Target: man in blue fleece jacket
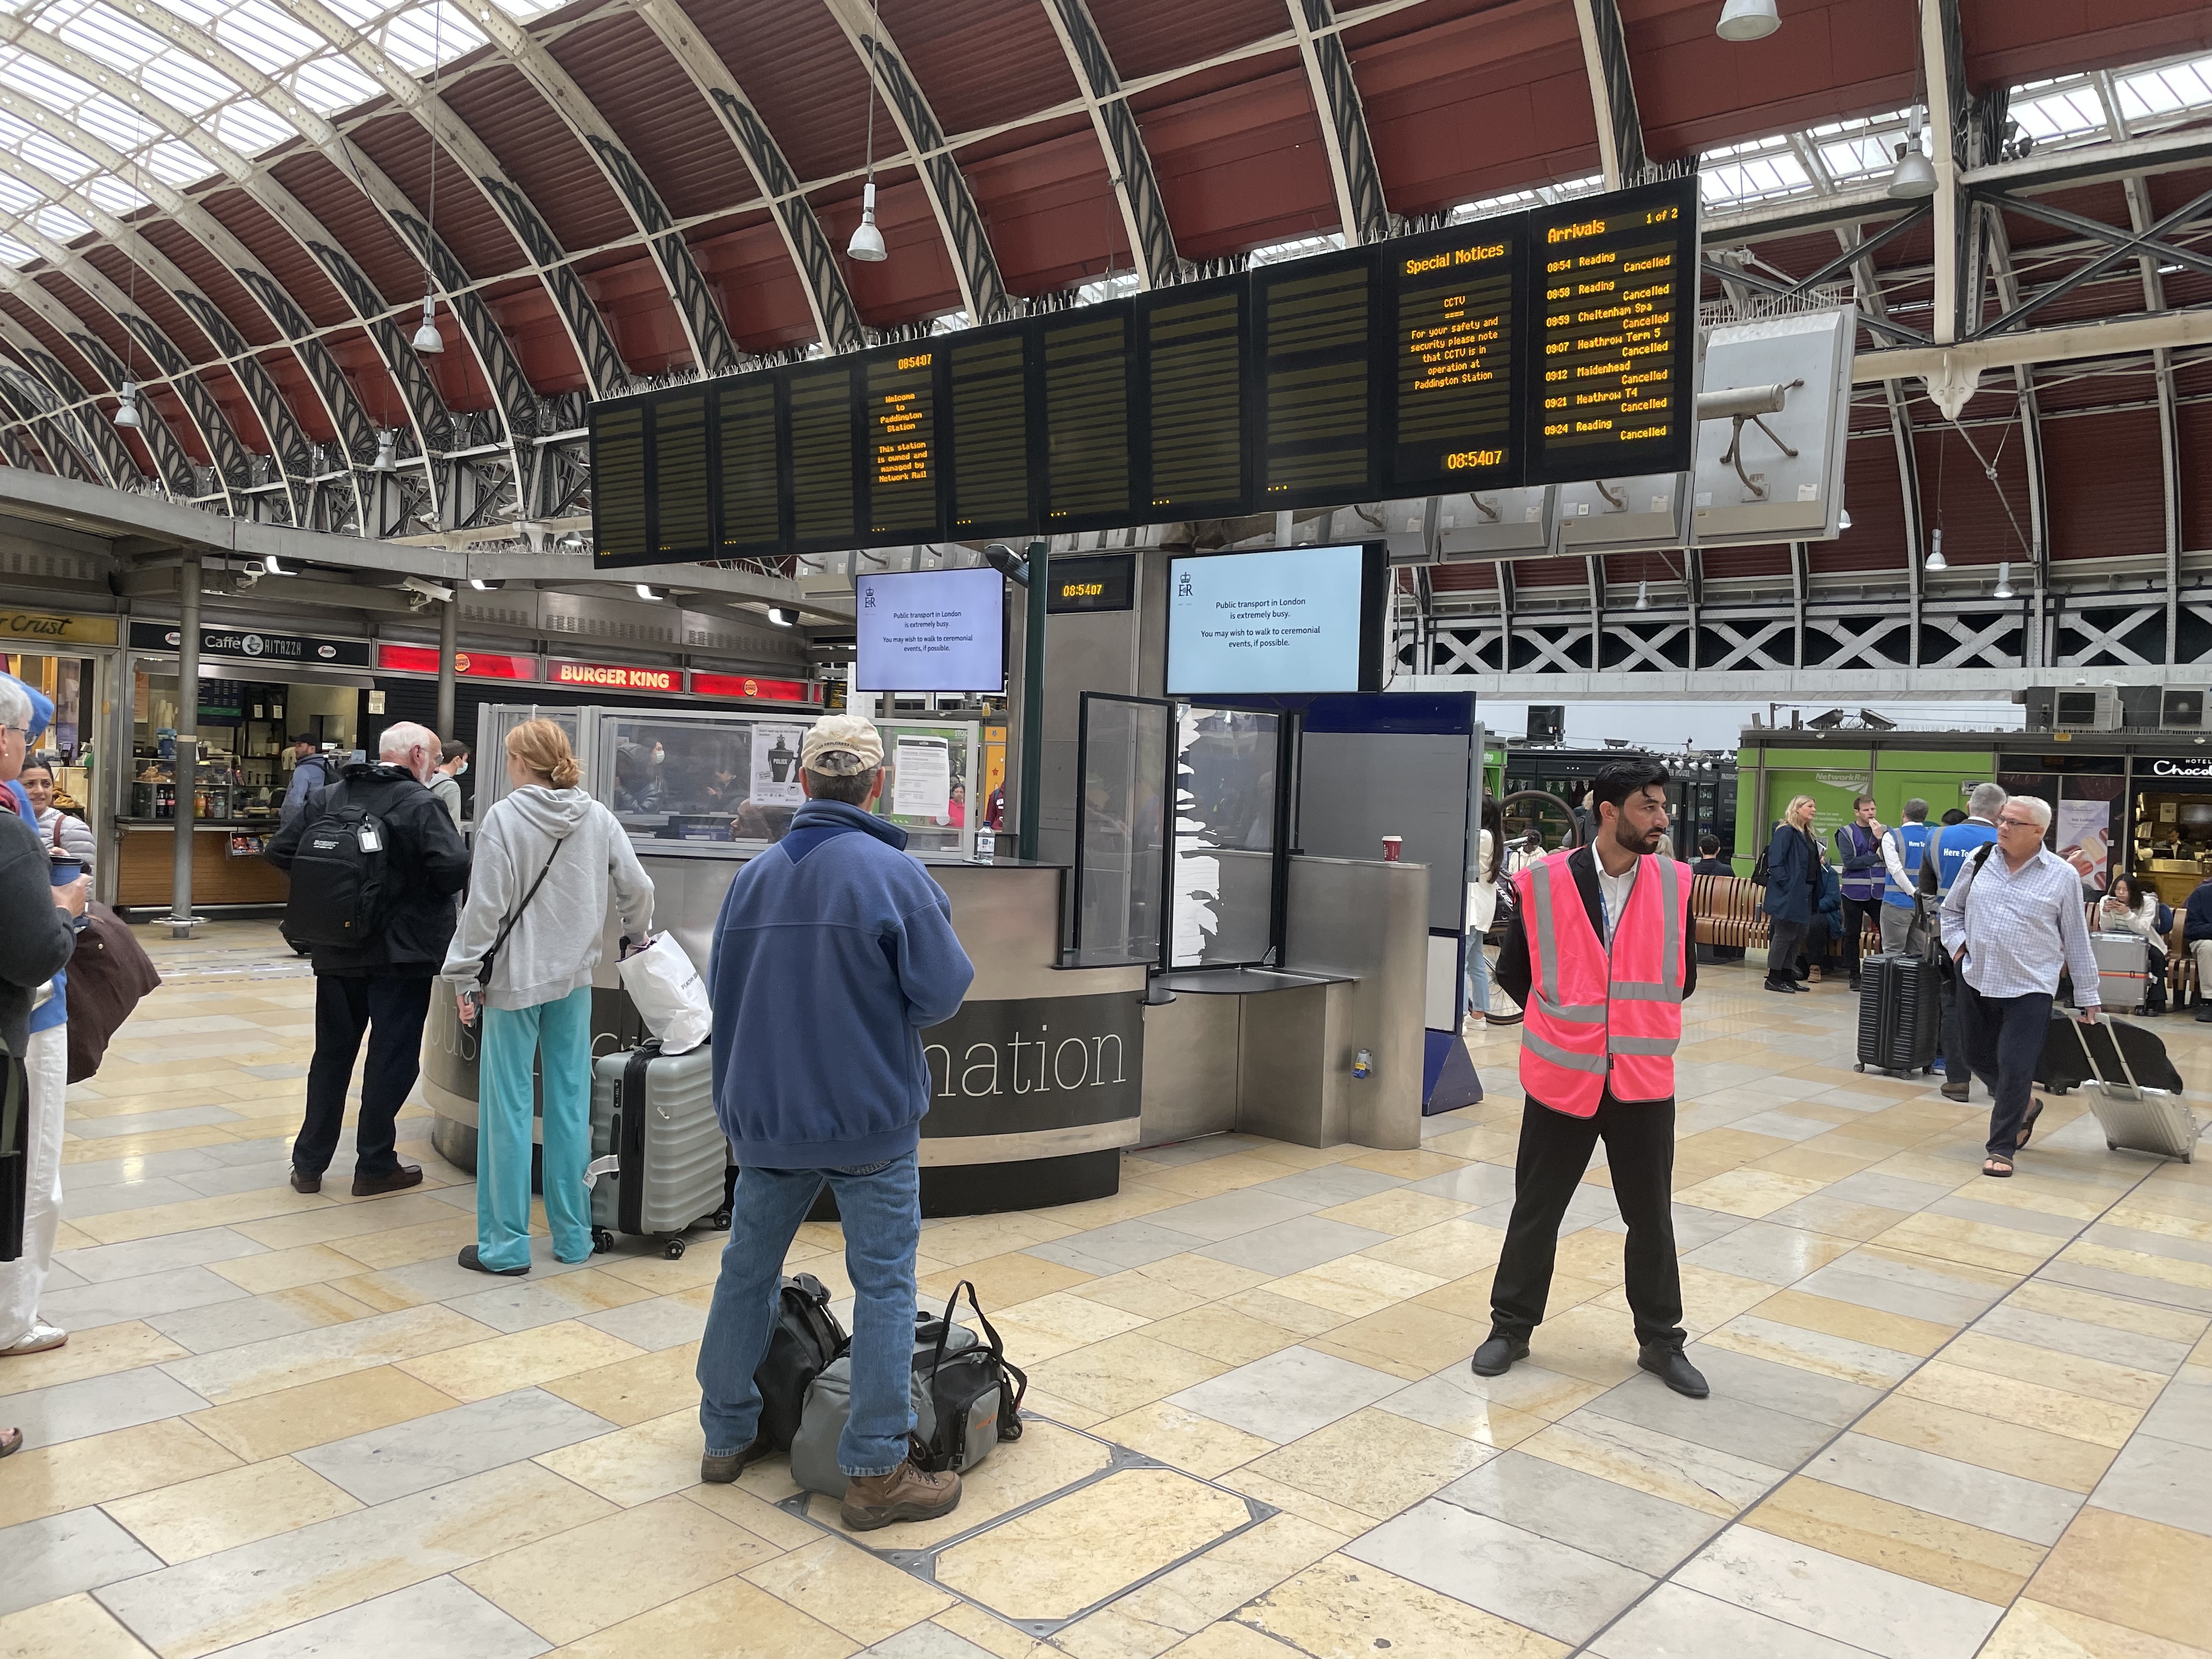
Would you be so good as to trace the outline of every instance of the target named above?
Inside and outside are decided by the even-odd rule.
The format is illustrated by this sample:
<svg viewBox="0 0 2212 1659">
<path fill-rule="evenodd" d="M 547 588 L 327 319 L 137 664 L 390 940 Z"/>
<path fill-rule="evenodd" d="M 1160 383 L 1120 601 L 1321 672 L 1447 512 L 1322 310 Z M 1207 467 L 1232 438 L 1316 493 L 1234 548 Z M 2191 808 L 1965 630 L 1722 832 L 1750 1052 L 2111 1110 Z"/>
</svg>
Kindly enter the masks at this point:
<svg viewBox="0 0 2212 1659">
<path fill-rule="evenodd" d="M 881 787 L 882 738 L 870 720 L 843 714 L 818 720 L 801 744 L 801 780 L 808 798 L 781 840 L 747 863 L 731 884 L 715 927 L 708 968 L 714 1101 L 740 1167 L 730 1231 L 699 1357 L 703 1482 L 728 1482 L 769 1448 L 757 1436 L 761 1398 L 753 1377 L 774 1334 L 784 1256 L 825 1179 L 836 1194 L 856 1299 L 852 1349 L 852 1409 L 838 1445 L 839 1465 L 848 1480 L 842 1518 L 856 1531 L 945 1515 L 960 1502 L 957 1474 L 921 1471 L 910 1458 L 910 1375 L 919 1227 L 917 1146 L 931 1085 L 921 1033 L 957 1011 L 975 972 L 951 927 L 949 899 L 905 847 L 906 833 L 866 810 Z"/>
<path fill-rule="evenodd" d="M 2185 902 L 2185 941 L 2197 968 L 2198 993 L 2195 1018 L 2201 1022 L 2212 1022 L 2212 880 L 2206 880 L 2193 890 Z"/>
</svg>

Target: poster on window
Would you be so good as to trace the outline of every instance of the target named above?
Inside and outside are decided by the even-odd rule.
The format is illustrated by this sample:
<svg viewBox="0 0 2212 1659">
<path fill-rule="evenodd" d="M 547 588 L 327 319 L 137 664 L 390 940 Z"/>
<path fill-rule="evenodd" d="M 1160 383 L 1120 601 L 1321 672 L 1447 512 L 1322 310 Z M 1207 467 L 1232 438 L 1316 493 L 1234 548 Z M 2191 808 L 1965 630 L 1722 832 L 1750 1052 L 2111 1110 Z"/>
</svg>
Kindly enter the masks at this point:
<svg viewBox="0 0 2212 1659">
<path fill-rule="evenodd" d="M 2109 866 L 2110 801 L 2062 799 L 2056 805 L 2055 831 L 2058 854 L 2075 868 L 2085 880 L 2103 885 Z"/>
<path fill-rule="evenodd" d="M 750 799 L 762 805 L 799 806 L 805 799 L 799 777 L 799 752 L 805 730 L 804 726 L 759 724 L 752 729 Z"/>
</svg>

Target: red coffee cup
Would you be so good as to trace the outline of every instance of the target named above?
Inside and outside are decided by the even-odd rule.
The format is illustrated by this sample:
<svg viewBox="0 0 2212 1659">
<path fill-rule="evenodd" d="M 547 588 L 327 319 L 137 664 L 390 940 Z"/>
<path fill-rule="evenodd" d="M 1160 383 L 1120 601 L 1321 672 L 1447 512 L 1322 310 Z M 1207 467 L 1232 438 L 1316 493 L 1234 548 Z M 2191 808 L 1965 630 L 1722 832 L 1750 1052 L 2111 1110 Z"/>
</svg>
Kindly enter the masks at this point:
<svg viewBox="0 0 2212 1659">
<path fill-rule="evenodd" d="M 1383 860 L 1387 862 L 1400 862 L 1403 838 L 1394 835 L 1382 836 Z"/>
</svg>

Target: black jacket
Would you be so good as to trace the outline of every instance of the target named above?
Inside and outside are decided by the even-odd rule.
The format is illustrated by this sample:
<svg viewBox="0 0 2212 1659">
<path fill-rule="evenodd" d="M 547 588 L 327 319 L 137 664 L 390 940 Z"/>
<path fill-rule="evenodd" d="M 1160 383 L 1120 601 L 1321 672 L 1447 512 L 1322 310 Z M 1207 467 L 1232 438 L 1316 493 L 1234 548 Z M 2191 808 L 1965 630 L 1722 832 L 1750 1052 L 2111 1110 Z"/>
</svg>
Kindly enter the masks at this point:
<svg viewBox="0 0 2212 1659">
<path fill-rule="evenodd" d="M 345 806 L 358 806 L 377 817 L 389 836 L 385 877 L 386 899 L 379 936 L 357 946 L 314 946 L 312 963 L 318 975 L 435 975 L 443 962 L 458 921 L 454 896 L 466 885 L 469 851 L 441 802 L 401 765 L 380 762 L 349 765 L 340 782 L 309 794 L 302 811 L 272 837 L 265 855 L 270 863 L 289 872 L 303 835 L 322 817 Z"/>
<path fill-rule="evenodd" d="M 34 993 L 69 962 L 76 939 L 68 915 L 53 903 L 51 860 L 37 833 L 13 811 L 0 810 L 0 916 L 6 925 L 0 927 L 0 1038 L 4 1038 L 9 1052 L 20 1059 L 25 1054 L 31 1005 Z"/>
<path fill-rule="evenodd" d="M 1497 983 L 1524 1008 L 1528 1001 L 1532 982 L 1528 940 L 1524 926 L 1526 905 L 1515 906 L 1494 976 Z M 1571 852 L 1567 861 L 1594 931 L 1601 939 L 1604 936 L 1603 908 L 1593 849 L 1585 847 Z M 1684 977 L 1683 998 L 1693 994 L 1698 979 L 1695 946 L 1686 933 L 1683 947 Z M 1638 872 L 1638 881 L 1650 878 L 1647 872 Z"/>
<path fill-rule="evenodd" d="M 1728 858 L 1716 857 L 1710 859 L 1702 858 L 1692 862 L 1691 867 L 1693 875 L 1734 876 L 1733 862 Z"/>
</svg>

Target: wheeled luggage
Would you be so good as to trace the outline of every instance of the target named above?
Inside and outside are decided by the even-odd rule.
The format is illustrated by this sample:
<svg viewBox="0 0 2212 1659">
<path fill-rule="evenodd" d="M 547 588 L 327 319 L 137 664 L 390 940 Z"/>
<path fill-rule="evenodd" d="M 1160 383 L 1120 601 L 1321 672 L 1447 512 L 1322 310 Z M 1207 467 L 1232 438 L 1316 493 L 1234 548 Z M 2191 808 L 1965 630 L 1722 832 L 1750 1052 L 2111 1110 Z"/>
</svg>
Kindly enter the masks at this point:
<svg viewBox="0 0 2212 1659">
<path fill-rule="evenodd" d="M 2109 1036 L 2121 1029 L 2102 1019 L 2093 1029 L 2069 1018 L 2091 1075 L 2082 1086 L 2094 1089 L 2091 1106 L 2105 1134 L 2108 1150 L 2130 1150 L 2191 1163 L 2199 1129 L 2192 1109 L 2179 1092 L 2139 1084 L 2129 1063 L 2124 1047 Z"/>
<path fill-rule="evenodd" d="M 1905 952 L 1881 952 L 1863 959 L 1856 1070 L 1876 1070 L 1894 1076 L 1928 1073 L 1933 1068 L 1942 1025 L 1937 964 L 1926 957 Z"/>
<path fill-rule="evenodd" d="M 684 1255 L 685 1230 L 702 1219 L 717 1227 L 728 1226 L 726 1192 L 729 1147 L 715 1112 L 712 1091 L 711 1049 L 705 1046 L 673 1056 L 661 1054 L 657 1042 L 648 1042 L 629 1051 L 601 1056 L 594 1062 L 592 1097 L 592 1215 L 595 1249 L 609 1249 L 615 1231 L 660 1237 L 671 1259 Z"/>
<path fill-rule="evenodd" d="M 2137 1012 L 2146 1003 L 2148 983 L 2148 944 L 2139 933 L 2092 933 L 2091 942 L 2100 972 L 2098 1002 L 2107 1013 Z M 2082 1000 L 2076 994 L 2077 1006 Z"/>
<path fill-rule="evenodd" d="M 2137 1085 L 2179 1094 L 2185 1085 L 2156 1031 L 2145 1025 L 2115 1021 L 2097 1028 L 2098 1055 L 2108 1075 L 2130 1074 Z M 2054 1010 L 2033 1075 L 2034 1083 L 2057 1095 L 2063 1095 L 2096 1077 L 2087 1047 L 2075 1031 L 2082 1029 L 2073 1014 Z"/>
</svg>

